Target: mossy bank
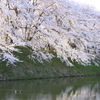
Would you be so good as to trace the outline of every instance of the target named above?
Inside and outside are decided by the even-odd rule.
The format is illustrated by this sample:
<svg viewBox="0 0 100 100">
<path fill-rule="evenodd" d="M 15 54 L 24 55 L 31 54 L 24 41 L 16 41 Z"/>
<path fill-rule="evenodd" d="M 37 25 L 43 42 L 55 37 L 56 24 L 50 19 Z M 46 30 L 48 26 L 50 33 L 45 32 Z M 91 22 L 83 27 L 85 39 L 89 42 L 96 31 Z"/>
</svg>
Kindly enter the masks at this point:
<svg viewBox="0 0 100 100">
<path fill-rule="evenodd" d="M 15 65 L 17 66 L 11 65 L 6 66 L 6 61 L 1 61 L 0 64 L 0 80 L 10 80 L 23 79 L 27 79 L 44 78 L 49 78 L 53 77 L 51 78 L 62 77 L 69 77 L 82 76 L 95 75 L 99 75 L 100 73 L 100 67 L 94 66 L 86 66 L 80 65 L 75 62 L 72 63 L 75 65 L 74 67 L 66 66 L 66 63 L 64 62 L 60 62 L 62 61 L 58 58 L 55 57 L 51 60 L 53 61 L 47 62 L 49 61 L 43 61 L 43 63 L 41 63 L 36 60 L 35 61 L 35 62 L 31 60 L 26 56 L 31 55 L 31 52 L 29 48 L 22 47 L 18 47 L 21 51 L 23 53 L 14 52 L 14 53 L 19 59 L 23 61 L 24 62 L 16 62 Z"/>
</svg>

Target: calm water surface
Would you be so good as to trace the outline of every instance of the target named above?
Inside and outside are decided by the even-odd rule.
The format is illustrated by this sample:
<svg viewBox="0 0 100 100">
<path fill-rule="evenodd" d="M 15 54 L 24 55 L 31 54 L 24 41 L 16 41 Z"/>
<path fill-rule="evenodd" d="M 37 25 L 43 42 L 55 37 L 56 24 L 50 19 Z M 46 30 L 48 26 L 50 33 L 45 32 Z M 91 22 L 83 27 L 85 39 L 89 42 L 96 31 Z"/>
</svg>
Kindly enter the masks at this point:
<svg viewBox="0 0 100 100">
<path fill-rule="evenodd" d="M 100 77 L 87 77 L 83 78 L 74 78 L 50 79 L 37 80 L 25 81 L 20 81 L 0 82 L 0 100 L 100 100 Z"/>
</svg>

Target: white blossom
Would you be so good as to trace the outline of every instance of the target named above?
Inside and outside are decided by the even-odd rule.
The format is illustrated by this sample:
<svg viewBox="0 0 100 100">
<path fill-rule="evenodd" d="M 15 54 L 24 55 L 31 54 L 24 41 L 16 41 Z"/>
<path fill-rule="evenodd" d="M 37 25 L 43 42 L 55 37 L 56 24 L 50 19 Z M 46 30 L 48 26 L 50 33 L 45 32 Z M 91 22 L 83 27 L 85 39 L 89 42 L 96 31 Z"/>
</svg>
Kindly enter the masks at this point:
<svg viewBox="0 0 100 100">
<path fill-rule="evenodd" d="M 18 46 L 27 46 L 32 48 L 34 56 L 33 55 L 29 58 L 33 57 L 34 60 L 36 55 L 38 61 L 42 62 L 43 58 L 45 60 L 49 60 L 53 57 L 51 53 L 44 53 L 45 50 L 53 50 L 57 53 L 57 57 L 58 57 L 63 61 L 65 61 L 68 66 L 73 66 L 73 65 L 68 59 L 69 56 L 73 62 L 74 59 L 78 62 L 85 65 L 89 65 L 91 60 L 97 65 L 99 64 L 95 62 L 95 58 L 99 60 L 100 52 L 100 12 L 95 11 L 91 8 L 85 6 L 83 7 L 74 2 L 73 2 L 69 0 L 1 0 L 0 3 L 0 51 L 1 49 L 0 59 L 9 61 L 6 63 L 10 63 L 12 64 L 17 61 L 21 61 L 19 59 L 15 57 L 12 52 L 18 50 L 13 47 Z"/>
</svg>

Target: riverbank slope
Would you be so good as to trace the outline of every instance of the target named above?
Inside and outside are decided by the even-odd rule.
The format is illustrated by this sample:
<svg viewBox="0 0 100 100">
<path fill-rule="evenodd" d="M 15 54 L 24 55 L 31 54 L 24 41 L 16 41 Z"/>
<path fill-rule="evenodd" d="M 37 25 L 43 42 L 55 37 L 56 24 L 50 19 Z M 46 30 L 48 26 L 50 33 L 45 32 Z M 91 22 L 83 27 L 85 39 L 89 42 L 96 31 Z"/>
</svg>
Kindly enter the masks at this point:
<svg viewBox="0 0 100 100">
<path fill-rule="evenodd" d="M 61 61 L 59 57 L 58 59 L 56 56 L 56 53 L 54 54 L 55 56 L 51 61 L 45 61 L 44 59 L 43 63 L 41 63 L 36 60 L 33 61 L 28 58 L 28 55 L 31 55 L 31 52 L 29 48 L 22 47 L 18 47 L 21 51 L 23 53 L 14 52 L 14 53 L 19 59 L 23 61 L 24 62 L 16 62 L 15 65 L 11 65 L 11 64 L 7 66 L 6 65 L 6 61 L 1 61 L 0 64 L 0 80 L 11 80 L 28 79 L 44 78 L 48 78 L 65 77 L 82 76 L 95 75 L 99 75 L 100 73 L 100 67 L 94 66 L 95 65 L 87 66 L 79 65 L 77 62 L 73 61 L 74 66 L 73 67 L 69 66 L 66 66 L 66 63 Z M 53 51 L 52 53 L 54 53 Z"/>
</svg>

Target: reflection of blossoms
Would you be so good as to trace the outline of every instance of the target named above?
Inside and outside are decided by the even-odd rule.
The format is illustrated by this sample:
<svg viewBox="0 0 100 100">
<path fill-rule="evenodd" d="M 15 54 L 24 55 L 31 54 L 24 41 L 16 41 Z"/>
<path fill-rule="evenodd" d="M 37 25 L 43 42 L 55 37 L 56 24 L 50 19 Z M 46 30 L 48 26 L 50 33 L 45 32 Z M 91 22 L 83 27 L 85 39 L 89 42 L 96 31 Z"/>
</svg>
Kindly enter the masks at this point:
<svg viewBox="0 0 100 100">
<path fill-rule="evenodd" d="M 100 94 L 98 90 L 98 86 L 99 87 L 97 83 L 94 87 L 90 86 L 92 85 L 84 86 L 74 91 L 72 87 L 70 90 L 70 92 L 66 87 L 66 91 L 57 96 L 56 100 L 100 100 Z"/>
<path fill-rule="evenodd" d="M 37 95 L 31 94 L 30 95 L 28 99 L 26 100 L 100 100 L 100 92 L 98 91 L 98 87 L 99 87 L 97 83 L 96 85 L 92 87 L 91 85 L 83 86 L 81 87 L 76 90 L 75 91 L 73 86 L 72 88 L 71 86 L 66 88 L 66 90 L 61 92 L 59 95 L 53 95 L 50 93 L 47 94 L 43 93 L 38 93 Z M 11 98 L 9 99 L 9 97 L 7 97 L 7 100 L 10 100 L 13 98 L 13 100 L 17 97 L 15 96 L 14 96 Z"/>
<path fill-rule="evenodd" d="M 100 100 L 100 84 L 98 76 L 96 81 L 96 77 L 92 78 L 88 77 L 90 78 L 67 78 L 61 79 L 63 78 L 57 79 L 49 79 L 37 80 L 27 81 L 9 82 L 5 83 L 1 82 L 0 90 L 2 90 L 5 92 L 0 91 L 1 96 L 0 97 L 1 100 L 5 99 L 6 100 L 17 100 L 15 99 L 22 100 L 53 100 Z"/>
</svg>

